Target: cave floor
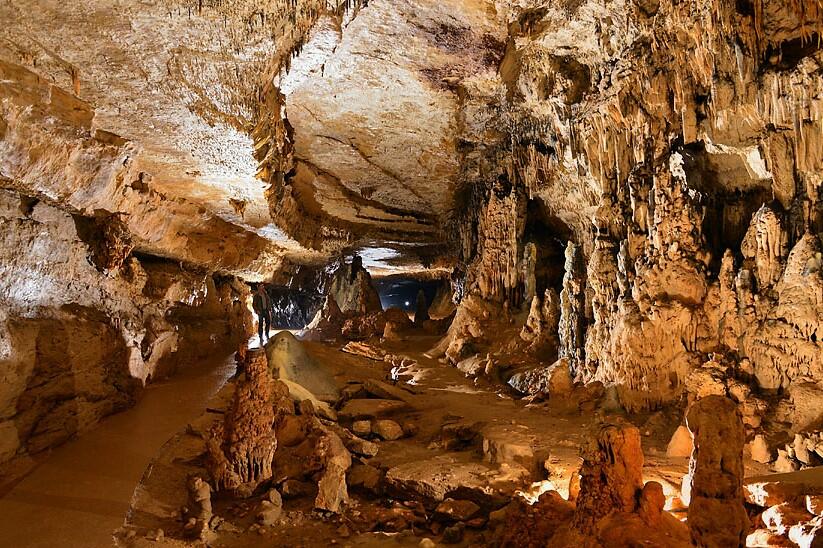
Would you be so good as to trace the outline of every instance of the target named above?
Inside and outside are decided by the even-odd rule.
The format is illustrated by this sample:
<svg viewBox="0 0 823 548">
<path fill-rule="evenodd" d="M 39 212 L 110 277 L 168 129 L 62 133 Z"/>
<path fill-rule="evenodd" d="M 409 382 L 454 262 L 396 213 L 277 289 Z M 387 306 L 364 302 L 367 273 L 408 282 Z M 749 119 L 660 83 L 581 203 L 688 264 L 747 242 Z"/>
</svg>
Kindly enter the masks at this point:
<svg viewBox="0 0 823 548">
<path fill-rule="evenodd" d="M 135 407 L 106 420 L 96 429 L 58 449 L 0 499 L 0 546 L 29 547 L 92 547 L 112 545 L 112 533 L 118 529 L 121 546 L 178 546 L 187 544 L 174 539 L 175 513 L 185 495 L 186 466 L 202 452 L 202 439 L 192 434 L 192 427 L 210 413 L 203 413 L 233 389 L 226 381 L 236 370 L 232 356 L 221 356 L 149 387 Z M 415 360 L 413 365 L 402 368 L 400 380 L 409 388 L 408 409 L 392 417 L 399 422 L 412 422 L 419 430 L 414 436 L 380 443 L 380 452 L 367 463 L 383 470 L 407 469 L 414 480 L 437 466 L 458 476 L 461 470 L 482 465 L 490 471 L 482 481 L 503 485 L 516 476 L 518 467 L 530 467 L 551 483 L 533 484 L 534 489 L 554 488 L 566 495 L 570 477 L 579 465 L 580 447 L 593 438 L 602 421 L 628 420 L 640 428 L 643 438 L 645 480 L 660 481 L 668 497 L 676 495 L 689 459 L 666 457 L 666 444 L 680 420 L 677 408 L 639 415 L 605 415 L 601 410 L 581 413 L 544 402 L 529 403 L 500 385 L 466 378 L 460 371 L 423 355 L 438 339 L 419 336 L 384 345 L 383 350 Z M 346 546 L 397 545 L 416 546 L 422 536 L 435 537 L 430 532 L 374 533 L 374 525 L 397 507 L 396 498 L 386 493 L 378 495 L 352 489 L 350 503 L 341 516 L 324 516 L 312 511 L 311 496 L 284 501 L 284 524 L 269 528 L 253 528 L 255 512 L 239 511 L 234 503 L 217 499 L 214 510 L 232 524 L 208 543 L 212 546 L 237 547 L 267 545 L 304 547 L 337 544 Z M 385 381 L 392 376 L 391 364 L 341 352 L 341 345 L 305 341 L 308 352 L 334 375 L 340 385 L 372 379 Z M 443 444 L 443 425 L 456 423 L 471 425 L 479 432 L 476 440 L 464 448 Z M 483 543 L 483 529 L 467 532 L 464 545 Z M 172 534 L 161 541 L 148 540 L 159 525 Z M 428 475 L 433 485 L 439 481 L 438 472 Z M 253 509 L 259 496 L 245 503 Z"/>
<path fill-rule="evenodd" d="M 134 407 L 106 419 L 95 429 L 56 449 L 41 460 L 34 470 L 0 497 L 0 546 L 20 548 L 28 547 L 61 548 L 79 547 L 90 548 L 113 546 L 112 532 L 122 524 L 135 488 L 151 460 L 172 435 L 202 412 L 204 404 L 225 382 L 234 371 L 233 357 L 227 353 L 181 371 L 170 379 L 151 384 Z"/>
<path fill-rule="evenodd" d="M 534 482 L 532 491 L 551 488 L 567 495 L 570 477 L 580 464 L 580 448 L 593 438 L 603 421 L 630 421 L 639 427 L 643 438 L 645 480 L 660 481 L 668 498 L 679 495 L 680 482 L 688 467 L 688 458 L 667 458 L 666 445 L 681 419 L 678 408 L 631 416 L 623 414 L 606 415 L 601 411 L 584 412 L 520 399 L 504 386 L 467 378 L 457 369 L 426 357 L 423 353 L 437 342 L 437 337 L 416 336 L 401 342 L 383 344 L 383 350 L 415 360 L 415 364 L 403 369 L 400 380 L 412 391 L 407 400 L 409 408 L 391 417 L 398 422 L 412 422 L 420 430 L 412 437 L 379 442 L 379 454 L 366 462 L 381 470 L 405 470 L 410 484 L 435 486 L 446 477 L 451 481 L 467 481 L 474 490 L 481 484 L 500 485 L 516 482 L 518 467 L 527 466 L 551 483 Z M 277 526 L 260 528 L 253 525 L 261 494 L 242 503 L 220 496 L 213 498 L 215 513 L 228 521 L 209 541 L 210 546 L 240 547 L 261 545 L 303 547 L 339 544 L 345 546 L 398 545 L 416 546 L 424 536 L 437 537 L 426 529 L 407 529 L 397 534 L 381 524 L 395 512 L 402 513 L 403 494 L 385 492 L 376 494 L 350 487 L 351 501 L 340 516 L 328 516 L 312 511 L 312 496 L 285 499 L 282 518 Z M 152 464 L 153 476 L 139 486 L 127 525 L 118 536 L 122 546 L 184 546 L 174 532 L 182 527 L 175 511 L 186 504 L 185 478 L 203 450 L 203 425 L 221 415 L 205 413 L 198 422 L 179 432 Z M 318 362 L 328 368 L 341 386 L 373 379 L 386 381 L 391 375 L 391 364 L 341 352 L 341 344 L 305 342 L 308 351 Z M 466 447 L 443 445 L 443 425 L 456 423 L 477 424 L 478 438 Z M 466 532 L 463 545 L 483 545 L 483 528 Z M 230 400 L 231 382 L 208 405 L 215 410 Z M 154 538 L 156 529 L 162 528 L 167 536 L 159 543 Z M 477 475 L 460 473 L 473 467 L 488 471 Z M 520 488 L 529 491 L 529 482 L 520 480 Z"/>
</svg>

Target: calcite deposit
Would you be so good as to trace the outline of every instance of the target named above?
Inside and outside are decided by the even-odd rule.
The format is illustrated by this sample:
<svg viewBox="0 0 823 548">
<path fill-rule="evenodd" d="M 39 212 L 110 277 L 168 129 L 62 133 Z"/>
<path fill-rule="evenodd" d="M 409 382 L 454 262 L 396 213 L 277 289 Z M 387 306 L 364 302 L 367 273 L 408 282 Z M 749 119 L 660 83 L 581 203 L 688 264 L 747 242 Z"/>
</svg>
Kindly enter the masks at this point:
<svg viewBox="0 0 823 548">
<path fill-rule="evenodd" d="M 0 518 L 16 525 L 22 500 L 81 500 L 83 493 L 34 492 L 19 479 L 52 483 L 30 471 L 119 411 L 153 409 L 140 400 L 169 378 L 218 376 L 221 389 L 197 418 L 180 416 L 179 433 L 133 469 L 145 468 L 117 543 L 207 542 L 219 545 L 340 543 L 450 544 L 502 546 L 662 546 L 817 545 L 823 541 L 817 470 L 823 463 L 823 4 L 820 0 L 423 0 L 155 0 L 151 2 L 21 0 L 0 5 Z M 261 287 L 276 332 L 257 344 L 250 288 Z M 61 544 L 48 536 L 66 519 L 43 510 L 58 525 L 41 527 L 40 546 Z M 0 520 L 0 545 L 21 545 L 11 530 Z M 128 443 L 112 448 L 113 478 Z"/>
<path fill-rule="evenodd" d="M 277 440 L 272 430 L 275 418 L 274 410 L 280 399 L 288 397 L 288 390 L 281 385 L 275 385 L 275 380 L 269 371 L 265 353 L 258 351 L 249 354 L 244 366 L 245 378 L 237 387 L 231 406 L 226 414 L 224 422 L 213 428 L 208 438 L 208 466 L 212 481 L 216 488 L 236 491 L 240 494 L 250 494 L 259 484 L 272 476 L 272 464 L 277 446 Z"/>
<path fill-rule="evenodd" d="M 695 440 L 688 475 L 684 480 L 684 488 L 688 494 L 688 523 L 692 540 L 697 546 L 742 546 L 750 524 L 743 503 L 742 481 L 743 477 L 742 451 L 744 440 L 744 432 L 741 418 L 732 401 L 714 394 L 700 400 L 691 407 L 687 416 L 688 426 Z"/>
</svg>

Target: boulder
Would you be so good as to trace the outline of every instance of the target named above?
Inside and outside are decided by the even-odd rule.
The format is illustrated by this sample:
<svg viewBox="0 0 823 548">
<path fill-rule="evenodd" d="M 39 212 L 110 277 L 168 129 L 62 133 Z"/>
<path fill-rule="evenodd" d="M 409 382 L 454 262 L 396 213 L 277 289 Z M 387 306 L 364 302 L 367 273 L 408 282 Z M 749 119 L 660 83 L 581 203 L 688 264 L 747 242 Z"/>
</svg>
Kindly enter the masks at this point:
<svg viewBox="0 0 823 548">
<path fill-rule="evenodd" d="M 784 537 L 764 528 L 760 528 L 753 531 L 747 535 L 745 547 L 764 547 L 787 548 L 795 548 L 796 545 Z"/>
<path fill-rule="evenodd" d="M 787 535 L 791 527 L 798 524 L 810 521 L 814 517 L 802 507 L 793 503 L 781 503 L 765 510 L 761 515 L 762 520 L 767 529 L 779 535 Z"/>
<path fill-rule="evenodd" d="M 373 421 L 371 427 L 374 434 L 386 441 L 393 441 L 402 438 L 404 434 L 402 427 L 395 421 L 387 419 L 379 419 Z"/>
<path fill-rule="evenodd" d="M 402 401 L 383 399 L 354 399 L 345 403 L 338 413 L 339 418 L 343 420 L 363 420 L 384 417 L 409 409 L 408 404 Z"/>
<path fill-rule="evenodd" d="M 463 539 L 465 530 L 465 525 L 461 523 L 456 524 L 445 528 L 443 532 L 442 539 L 443 544 L 456 544 L 460 543 Z"/>
<path fill-rule="evenodd" d="M 358 464 L 351 467 L 347 475 L 347 480 L 349 488 L 360 488 L 373 493 L 377 493 L 381 486 L 383 478 L 382 472 L 378 469 L 369 465 Z"/>
<path fill-rule="evenodd" d="M 368 458 L 376 456 L 379 451 L 379 446 L 375 443 L 361 438 L 353 434 L 344 428 L 333 422 L 325 421 L 325 426 L 339 436 L 348 450 L 352 453 L 359 456 Z M 368 424 L 370 433 L 371 427 L 371 421 L 362 421 Z"/>
<path fill-rule="evenodd" d="M 282 500 L 276 501 L 274 502 L 270 500 L 262 500 L 257 515 L 258 522 L 266 526 L 274 526 L 282 514 Z"/>
<path fill-rule="evenodd" d="M 805 506 L 807 511 L 812 514 L 818 516 L 823 516 L 823 495 L 805 495 Z"/>
<path fill-rule="evenodd" d="M 547 367 L 538 367 L 517 373 L 509 379 L 508 384 L 513 388 L 524 394 L 546 393 L 550 395 L 559 396 L 569 394 L 573 387 L 573 381 L 570 372 L 568 360 L 560 359 Z"/>
<path fill-rule="evenodd" d="M 806 548 L 823 548 L 823 518 L 816 516 L 809 521 L 796 524 L 790 528 L 788 535 L 789 539 L 798 546 Z"/>
<path fill-rule="evenodd" d="M 345 339 L 353 341 L 359 341 L 382 335 L 384 333 L 386 324 L 386 317 L 384 311 L 380 311 L 365 315 L 359 315 L 349 318 L 345 321 L 341 330 L 341 334 Z"/>
<path fill-rule="evenodd" d="M 467 377 L 476 377 L 482 375 L 486 370 L 490 359 L 488 355 L 476 354 L 461 361 L 456 364 L 457 369 Z"/>
<path fill-rule="evenodd" d="M 481 505 L 501 505 L 506 499 L 506 494 L 510 497 L 516 488 L 522 488 L 529 475 L 525 469 L 510 467 L 497 470 L 484 464 L 448 455 L 444 455 L 427 460 L 419 460 L 402 464 L 389 469 L 386 474 L 386 485 L 390 492 L 398 498 L 405 500 L 421 500 L 441 503 L 448 495 L 460 492 L 463 498 L 468 498 Z"/>
<path fill-rule="evenodd" d="M 352 423 L 351 431 L 356 435 L 361 437 L 368 436 L 371 432 L 372 429 L 370 420 L 357 420 Z"/>
<path fill-rule="evenodd" d="M 344 346 L 341 350 L 347 353 L 364 357 L 373 360 L 383 362 L 386 355 L 386 352 L 374 346 L 367 343 L 355 341 L 351 341 Z"/>
<path fill-rule="evenodd" d="M 686 426 L 680 425 L 675 431 L 667 447 L 666 455 L 669 457 L 690 457 L 693 447 L 693 443 L 691 434 Z"/>
<path fill-rule="evenodd" d="M 306 439 L 305 424 L 305 420 L 301 417 L 294 415 L 287 415 L 282 418 L 276 428 L 276 436 L 279 444 L 286 447 L 294 447 Z"/>
<path fill-rule="evenodd" d="M 482 438 L 482 449 L 485 461 L 492 464 L 520 465 L 534 474 L 538 473 L 547 455 L 536 455 L 534 449 L 538 442 L 537 437 L 521 427 L 511 424 L 503 424 L 495 423 L 482 428 L 481 432 Z"/>
<path fill-rule="evenodd" d="M 369 379 L 364 382 L 364 387 L 368 394 L 372 395 L 376 398 L 393 400 L 406 401 L 410 398 L 411 394 L 407 391 L 397 386 L 373 379 Z"/>
<path fill-rule="evenodd" d="M 823 467 L 817 467 L 791 473 L 775 474 L 747 478 L 744 485 L 744 494 L 748 503 L 763 507 L 769 507 L 802 499 L 806 496 L 823 496 Z"/>
<path fill-rule="evenodd" d="M 438 519 L 450 521 L 466 521 L 471 519 L 477 515 L 480 511 L 480 507 L 476 504 L 468 500 L 457 500 L 448 498 L 436 506 L 434 517 Z"/>
<path fill-rule="evenodd" d="M 315 486 L 308 482 L 292 479 L 288 479 L 281 485 L 280 489 L 283 497 L 289 499 L 298 498 L 312 494 L 315 490 Z"/>
</svg>

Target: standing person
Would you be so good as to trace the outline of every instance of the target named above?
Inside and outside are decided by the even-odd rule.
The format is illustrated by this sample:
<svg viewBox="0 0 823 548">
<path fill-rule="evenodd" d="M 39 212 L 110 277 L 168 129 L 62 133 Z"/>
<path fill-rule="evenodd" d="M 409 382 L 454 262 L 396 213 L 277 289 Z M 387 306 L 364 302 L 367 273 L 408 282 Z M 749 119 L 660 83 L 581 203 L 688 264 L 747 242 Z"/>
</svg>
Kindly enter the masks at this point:
<svg viewBox="0 0 823 548">
<path fill-rule="evenodd" d="M 264 343 L 263 335 L 265 322 L 265 335 L 268 340 L 271 326 L 271 302 L 264 283 L 259 283 L 253 298 L 253 308 L 258 317 L 258 332 L 261 348 Z"/>
</svg>

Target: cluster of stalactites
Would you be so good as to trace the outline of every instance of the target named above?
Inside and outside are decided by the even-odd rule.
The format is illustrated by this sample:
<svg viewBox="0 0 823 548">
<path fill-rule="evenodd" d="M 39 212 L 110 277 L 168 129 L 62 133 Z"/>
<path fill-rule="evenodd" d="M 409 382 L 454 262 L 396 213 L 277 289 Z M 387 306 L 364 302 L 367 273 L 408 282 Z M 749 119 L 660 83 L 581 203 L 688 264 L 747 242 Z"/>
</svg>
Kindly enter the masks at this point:
<svg viewBox="0 0 823 548">
<path fill-rule="evenodd" d="M 509 179 L 523 181 L 530 195 L 537 194 L 555 179 L 577 175 L 581 170 L 591 174 L 603 192 L 619 195 L 628 191 L 634 169 L 666 154 L 670 143 L 678 137 L 685 145 L 701 141 L 735 145 L 738 139 L 752 133 L 761 135 L 760 151 L 773 178 L 775 195 L 787 208 L 797 191 L 793 172 L 783 166 L 797 166 L 797 174 L 810 187 L 820 186 L 819 179 L 811 174 L 823 170 L 823 79 L 818 75 L 819 57 L 812 54 L 789 70 L 777 70 L 783 44 L 798 39 L 803 46 L 811 44 L 823 25 L 823 9 L 819 2 L 754 2 L 754 14 L 739 13 L 734 3 L 715 0 L 708 5 L 694 6 L 695 2 L 653 2 L 653 14 L 636 13 L 627 22 L 629 30 L 618 37 L 626 49 L 639 45 L 646 54 L 638 57 L 631 70 L 610 76 L 608 89 L 617 91 L 596 98 L 586 109 L 586 95 L 580 104 L 568 105 L 560 100 L 545 102 L 538 114 L 525 109 L 522 120 L 510 123 L 514 135 L 531 135 L 514 145 L 509 167 Z M 590 66 L 592 74 L 604 78 L 603 67 Z M 812 187 L 805 192 L 809 201 L 817 198 Z M 602 41 L 616 39 L 605 32 Z"/>
<path fill-rule="evenodd" d="M 525 228 L 526 212 L 526 200 L 522 188 L 513 185 L 507 192 L 501 188 L 494 189 L 479 216 L 477 231 L 477 239 L 476 258 L 468 273 L 469 286 L 484 299 L 503 303 L 507 301 L 511 307 L 519 306 L 524 298 L 523 291 L 525 284 L 523 264 L 524 246 L 519 242 Z"/>
</svg>

